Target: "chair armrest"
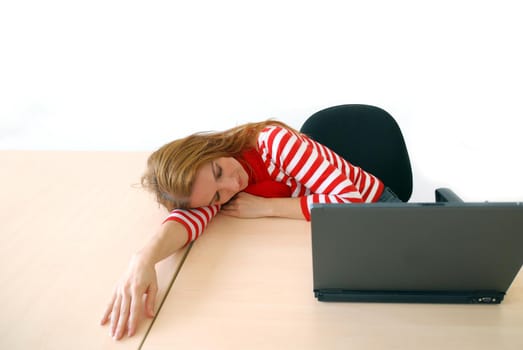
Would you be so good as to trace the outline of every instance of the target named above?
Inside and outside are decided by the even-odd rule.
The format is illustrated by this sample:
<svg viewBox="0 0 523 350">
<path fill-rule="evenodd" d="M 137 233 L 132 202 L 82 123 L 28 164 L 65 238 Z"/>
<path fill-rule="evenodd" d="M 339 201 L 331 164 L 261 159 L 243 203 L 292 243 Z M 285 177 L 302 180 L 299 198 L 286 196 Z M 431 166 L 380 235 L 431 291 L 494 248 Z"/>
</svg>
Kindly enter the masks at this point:
<svg viewBox="0 0 523 350">
<path fill-rule="evenodd" d="M 435 198 L 436 202 L 463 202 L 463 200 L 450 189 L 448 188 L 439 188 L 435 190 Z"/>
</svg>

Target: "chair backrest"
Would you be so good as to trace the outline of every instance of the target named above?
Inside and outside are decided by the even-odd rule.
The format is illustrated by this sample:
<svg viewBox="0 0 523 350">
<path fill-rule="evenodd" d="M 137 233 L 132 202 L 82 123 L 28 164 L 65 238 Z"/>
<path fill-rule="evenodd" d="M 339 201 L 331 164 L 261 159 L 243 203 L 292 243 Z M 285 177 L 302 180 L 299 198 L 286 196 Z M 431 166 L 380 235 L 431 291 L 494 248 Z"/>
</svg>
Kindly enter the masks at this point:
<svg viewBox="0 0 523 350">
<path fill-rule="evenodd" d="M 327 108 L 316 113 L 309 117 L 302 126 L 300 131 L 305 134 L 328 147 L 353 164 L 376 176 L 395 192 L 402 201 L 407 202 L 412 194 L 412 170 L 405 142 L 401 130 L 392 116 L 382 109 L 374 106 L 358 104 L 348 104 Z"/>
</svg>

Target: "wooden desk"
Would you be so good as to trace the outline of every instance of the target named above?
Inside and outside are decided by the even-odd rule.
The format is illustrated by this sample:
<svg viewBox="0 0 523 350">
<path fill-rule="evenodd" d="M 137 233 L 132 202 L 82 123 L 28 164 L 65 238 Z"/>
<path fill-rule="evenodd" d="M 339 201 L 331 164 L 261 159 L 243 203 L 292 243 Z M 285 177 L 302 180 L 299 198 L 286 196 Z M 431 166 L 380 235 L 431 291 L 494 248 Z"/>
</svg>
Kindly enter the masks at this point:
<svg viewBox="0 0 523 350">
<path fill-rule="evenodd" d="M 0 151 L 0 349 L 109 349 L 113 348 L 136 349 L 143 340 L 151 321 L 142 323 L 137 336 L 116 343 L 109 336 L 109 328 L 99 326 L 99 321 L 112 292 L 113 285 L 125 270 L 131 254 L 140 247 L 165 216 L 151 196 L 141 189 L 131 187 L 137 183 L 144 168 L 147 153 L 50 152 Z M 184 251 L 157 265 L 160 290 L 157 305 L 161 302 L 184 253 Z"/>
<path fill-rule="evenodd" d="M 312 262 L 309 224 L 301 221 L 278 219 L 241 220 L 218 215 L 211 223 L 204 235 L 195 242 L 144 344 L 143 349 L 436 349 L 523 349 L 523 277 L 521 272 L 501 305 L 446 305 L 347 303 L 323 303 L 315 300 L 312 290 Z"/>
</svg>

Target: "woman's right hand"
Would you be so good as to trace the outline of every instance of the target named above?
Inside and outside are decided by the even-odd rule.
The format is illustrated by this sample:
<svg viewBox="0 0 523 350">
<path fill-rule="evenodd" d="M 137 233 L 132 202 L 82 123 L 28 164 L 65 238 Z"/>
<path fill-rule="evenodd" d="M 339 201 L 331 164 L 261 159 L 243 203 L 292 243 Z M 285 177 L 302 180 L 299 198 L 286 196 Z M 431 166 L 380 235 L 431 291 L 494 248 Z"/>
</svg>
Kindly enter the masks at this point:
<svg viewBox="0 0 523 350">
<path fill-rule="evenodd" d="M 110 335 L 116 340 L 122 339 L 126 331 L 128 336 L 133 336 L 142 317 L 142 311 L 145 311 L 145 315 L 152 318 L 154 315 L 154 309 L 155 301 L 158 290 L 157 278 L 154 263 L 151 263 L 137 254 L 131 260 L 125 273 L 122 278 L 116 286 L 110 301 L 101 320 L 101 325 L 105 325 L 110 319 Z M 144 302 L 144 294 L 147 294 Z"/>
</svg>

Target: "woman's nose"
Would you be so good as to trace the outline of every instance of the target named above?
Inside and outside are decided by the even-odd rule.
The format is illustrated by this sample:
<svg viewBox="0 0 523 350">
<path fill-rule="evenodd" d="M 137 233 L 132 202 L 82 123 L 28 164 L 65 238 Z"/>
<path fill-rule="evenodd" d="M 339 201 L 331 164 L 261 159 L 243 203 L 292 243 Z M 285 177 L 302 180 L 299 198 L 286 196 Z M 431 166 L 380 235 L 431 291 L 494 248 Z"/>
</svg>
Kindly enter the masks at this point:
<svg viewBox="0 0 523 350">
<path fill-rule="evenodd" d="M 222 183 L 221 189 L 223 200 L 227 201 L 239 192 L 239 185 L 237 181 L 232 177 L 223 180 Z"/>
<path fill-rule="evenodd" d="M 237 180 L 233 177 L 228 177 L 224 184 L 224 189 L 229 191 L 234 193 L 235 195 L 239 190 L 239 185 Z"/>
</svg>

